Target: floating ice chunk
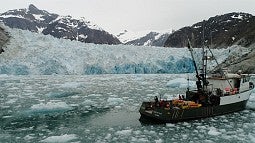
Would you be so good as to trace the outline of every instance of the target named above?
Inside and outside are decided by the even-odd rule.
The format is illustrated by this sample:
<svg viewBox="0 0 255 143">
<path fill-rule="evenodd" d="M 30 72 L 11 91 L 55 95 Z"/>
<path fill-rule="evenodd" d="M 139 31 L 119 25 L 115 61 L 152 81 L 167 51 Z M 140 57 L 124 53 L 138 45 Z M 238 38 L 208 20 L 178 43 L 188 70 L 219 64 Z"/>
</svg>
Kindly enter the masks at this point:
<svg viewBox="0 0 255 143">
<path fill-rule="evenodd" d="M 9 97 L 7 98 L 16 98 L 20 96 L 16 94 L 11 94 L 7 96 Z"/>
<path fill-rule="evenodd" d="M 2 119 L 11 118 L 13 116 L 3 116 Z"/>
<path fill-rule="evenodd" d="M 232 137 L 226 134 L 223 134 L 222 137 L 223 139 L 230 140 Z"/>
<path fill-rule="evenodd" d="M 108 101 L 108 105 L 116 106 L 119 105 L 124 102 L 124 100 L 120 98 L 114 98 L 110 97 L 109 99 L 108 97 L 107 103 Z"/>
<path fill-rule="evenodd" d="M 43 103 L 42 103 L 35 105 L 34 105 L 30 108 L 34 110 L 47 109 L 51 109 L 62 108 L 66 109 L 67 107 L 69 110 L 70 107 L 64 102 L 49 102 L 45 104 Z"/>
<path fill-rule="evenodd" d="M 144 142 L 148 142 L 150 141 L 146 138 L 140 138 L 136 141 L 140 143 Z"/>
<path fill-rule="evenodd" d="M 77 135 L 73 134 L 67 135 L 69 134 L 63 134 L 65 135 L 56 136 L 52 136 L 45 139 L 40 142 L 55 143 L 63 143 L 70 142 L 70 141 L 78 139 Z"/>
<path fill-rule="evenodd" d="M 218 132 L 216 128 L 212 127 L 211 127 L 208 133 L 209 135 L 216 136 L 220 134 L 222 133 Z"/>
<path fill-rule="evenodd" d="M 111 139 L 111 137 L 112 137 L 110 133 L 108 133 L 105 138 L 107 140 Z"/>
<path fill-rule="evenodd" d="M 59 87 L 66 88 L 77 88 L 81 86 L 81 83 L 73 82 L 67 82 L 63 84 Z"/>
<path fill-rule="evenodd" d="M 210 140 L 206 139 L 208 140 L 204 140 L 204 143 L 213 143 L 215 142 Z"/>
<path fill-rule="evenodd" d="M 149 140 L 143 137 L 139 138 L 133 137 L 131 138 L 131 142 L 140 143 L 147 142 L 145 143 L 149 142 Z"/>
<path fill-rule="evenodd" d="M 115 106 L 115 109 L 121 109 L 123 107 L 119 106 Z"/>
<path fill-rule="evenodd" d="M 138 139 L 135 137 L 131 137 L 131 142 L 138 142 Z"/>
<path fill-rule="evenodd" d="M 202 125 L 200 126 L 195 127 L 200 130 L 201 130 L 207 129 L 207 127 Z"/>
<path fill-rule="evenodd" d="M 92 94 L 88 95 L 88 97 L 100 97 L 104 95 L 101 94 Z"/>
<path fill-rule="evenodd" d="M 43 103 L 37 104 L 32 106 L 31 109 L 31 111 L 29 112 L 36 113 L 49 113 L 60 112 L 64 112 L 72 109 L 72 107 L 68 105 L 64 102 L 49 102 L 45 104 Z"/>
<path fill-rule="evenodd" d="M 166 127 L 174 127 L 175 125 L 176 124 L 168 123 L 167 122 Z"/>
<path fill-rule="evenodd" d="M 132 132 L 136 135 L 138 135 L 142 133 L 140 130 L 139 130 Z"/>
<path fill-rule="evenodd" d="M 29 140 L 36 138 L 31 135 L 27 135 L 23 138 L 28 141 Z"/>
<path fill-rule="evenodd" d="M 185 126 L 189 126 L 191 125 L 187 122 L 186 122 L 181 123 Z"/>
<path fill-rule="evenodd" d="M 228 123 L 229 121 L 227 119 L 223 119 L 222 122 Z"/>
<path fill-rule="evenodd" d="M 130 136 L 132 132 L 132 129 L 127 129 L 125 130 L 118 131 L 114 134 L 121 136 Z"/>
<path fill-rule="evenodd" d="M 218 130 L 222 133 L 226 133 L 226 130 L 224 129 L 220 129 Z"/>
<path fill-rule="evenodd" d="M 156 94 L 147 94 L 147 96 L 151 97 L 158 96 L 160 95 Z"/>
<path fill-rule="evenodd" d="M 16 99 L 11 99 L 6 102 L 8 104 L 12 104 L 16 102 L 18 100 Z"/>
<path fill-rule="evenodd" d="M 161 139 L 157 139 L 159 140 L 155 140 L 155 143 L 163 143 L 163 140 Z"/>
<path fill-rule="evenodd" d="M 0 74 L 0 76 L 1 78 L 8 77 L 10 76 L 7 74 Z"/>
<path fill-rule="evenodd" d="M 203 124 L 201 123 L 192 123 L 197 126 L 201 126 Z"/>
<path fill-rule="evenodd" d="M 86 106 L 91 106 L 96 105 L 96 102 L 95 102 L 91 100 L 85 100 L 82 104 Z"/>
<path fill-rule="evenodd" d="M 255 109 L 255 103 L 254 99 L 252 99 L 250 98 L 247 105 L 247 109 Z M 251 100 L 250 101 L 250 99 L 251 99 Z"/>
<path fill-rule="evenodd" d="M 186 140 L 188 137 L 188 135 L 187 134 L 183 134 L 182 137 L 182 139 Z"/>
<path fill-rule="evenodd" d="M 184 88 L 191 87 L 191 88 L 195 87 L 196 84 L 195 81 L 188 81 L 187 79 L 183 78 L 175 78 L 177 79 L 170 80 L 166 85 L 167 87 L 174 88 Z"/>
<path fill-rule="evenodd" d="M 154 131 L 150 131 L 147 133 L 154 135 L 157 133 Z"/>
<path fill-rule="evenodd" d="M 248 136 L 250 140 L 250 142 L 255 143 L 255 136 L 251 134 L 248 135 L 250 136 Z"/>
</svg>

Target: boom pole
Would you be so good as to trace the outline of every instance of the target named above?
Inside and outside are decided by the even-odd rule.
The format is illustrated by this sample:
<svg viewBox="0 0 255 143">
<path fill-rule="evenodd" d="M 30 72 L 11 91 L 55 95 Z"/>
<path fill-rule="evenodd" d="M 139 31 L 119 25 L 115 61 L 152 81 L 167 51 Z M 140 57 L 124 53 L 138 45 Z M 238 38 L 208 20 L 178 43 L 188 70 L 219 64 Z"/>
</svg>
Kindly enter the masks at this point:
<svg viewBox="0 0 255 143">
<path fill-rule="evenodd" d="M 203 89 L 202 88 L 201 81 L 201 77 L 199 75 L 198 69 L 194 58 L 193 51 L 193 50 L 190 44 L 190 40 L 188 38 L 188 48 L 191 54 L 192 59 L 194 67 L 195 67 L 197 82 L 196 83 L 198 91 L 199 90 Z"/>
</svg>

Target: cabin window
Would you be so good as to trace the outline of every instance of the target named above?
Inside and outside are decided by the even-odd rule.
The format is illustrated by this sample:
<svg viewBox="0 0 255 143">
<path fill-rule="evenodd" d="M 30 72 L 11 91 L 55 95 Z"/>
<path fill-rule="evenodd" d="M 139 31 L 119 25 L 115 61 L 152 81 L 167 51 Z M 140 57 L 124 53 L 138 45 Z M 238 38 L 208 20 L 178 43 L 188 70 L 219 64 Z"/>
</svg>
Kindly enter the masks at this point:
<svg viewBox="0 0 255 143">
<path fill-rule="evenodd" d="M 243 83 L 248 82 L 249 82 L 250 78 L 250 76 L 245 77 L 243 79 Z"/>
</svg>

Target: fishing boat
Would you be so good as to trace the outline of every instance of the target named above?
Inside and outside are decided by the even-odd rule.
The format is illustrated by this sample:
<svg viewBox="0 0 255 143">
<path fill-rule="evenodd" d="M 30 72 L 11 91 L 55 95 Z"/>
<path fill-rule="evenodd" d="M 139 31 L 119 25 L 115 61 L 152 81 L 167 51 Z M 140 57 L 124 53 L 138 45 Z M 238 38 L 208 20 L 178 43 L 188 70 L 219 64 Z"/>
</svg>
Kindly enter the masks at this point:
<svg viewBox="0 0 255 143">
<path fill-rule="evenodd" d="M 209 58 L 207 50 L 204 47 L 202 53 L 202 68 L 200 74 L 198 71 L 197 65 L 194 58 L 192 46 L 191 48 L 189 41 L 188 48 L 191 54 L 196 73 L 196 89 L 194 90 L 187 89 L 186 95 L 179 95 L 179 98 L 175 99 L 167 100 L 159 99 L 156 95 L 153 101 L 149 102 L 143 102 L 141 106 L 139 111 L 141 115 L 140 121 L 153 121 L 165 123 L 171 123 L 184 121 L 196 119 L 204 118 L 226 114 L 244 110 L 254 87 L 254 84 L 250 80 L 251 75 L 247 74 L 242 74 L 240 70 L 238 73 L 229 73 L 228 70 L 220 69 L 215 71 L 209 74 L 207 72 L 207 62 L 210 58 L 215 59 L 217 64 L 218 63 L 214 56 L 209 47 L 208 48 L 211 55 Z"/>
</svg>

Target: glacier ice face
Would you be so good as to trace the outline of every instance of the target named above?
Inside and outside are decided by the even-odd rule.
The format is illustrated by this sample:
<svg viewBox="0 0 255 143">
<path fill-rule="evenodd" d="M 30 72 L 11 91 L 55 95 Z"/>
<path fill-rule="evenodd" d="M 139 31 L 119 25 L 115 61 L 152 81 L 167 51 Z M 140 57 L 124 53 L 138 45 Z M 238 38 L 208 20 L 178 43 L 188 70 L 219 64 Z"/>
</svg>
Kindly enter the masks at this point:
<svg viewBox="0 0 255 143">
<path fill-rule="evenodd" d="M 4 47 L 5 52 L 0 55 L 0 74 L 21 75 L 50 75 L 54 74 L 69 75 L 98 74 L 146 74 L 169 73 L 187 73 L 194 72 L 194 69 L 188 48 L 171 48 L 138 46 L 122 45 L 100 45 L 84 43 L 80 42 L 54 38 L 48 35 L 47 36 L 26 31 L 4 27 L 10 33 L 11 37 L 10 41 L 6 47 Z M 229 53 L 229 49 L 213 50 L 219 58 L 220 56 L 220 62 L 225 60 Z M 198 57 L 200 53 L 196 48 L 194 54 Z M 233 49 L 241 49 L 237 47 Z M 210 64 L 215 66 L 215 63 Z"/>
</svg>

